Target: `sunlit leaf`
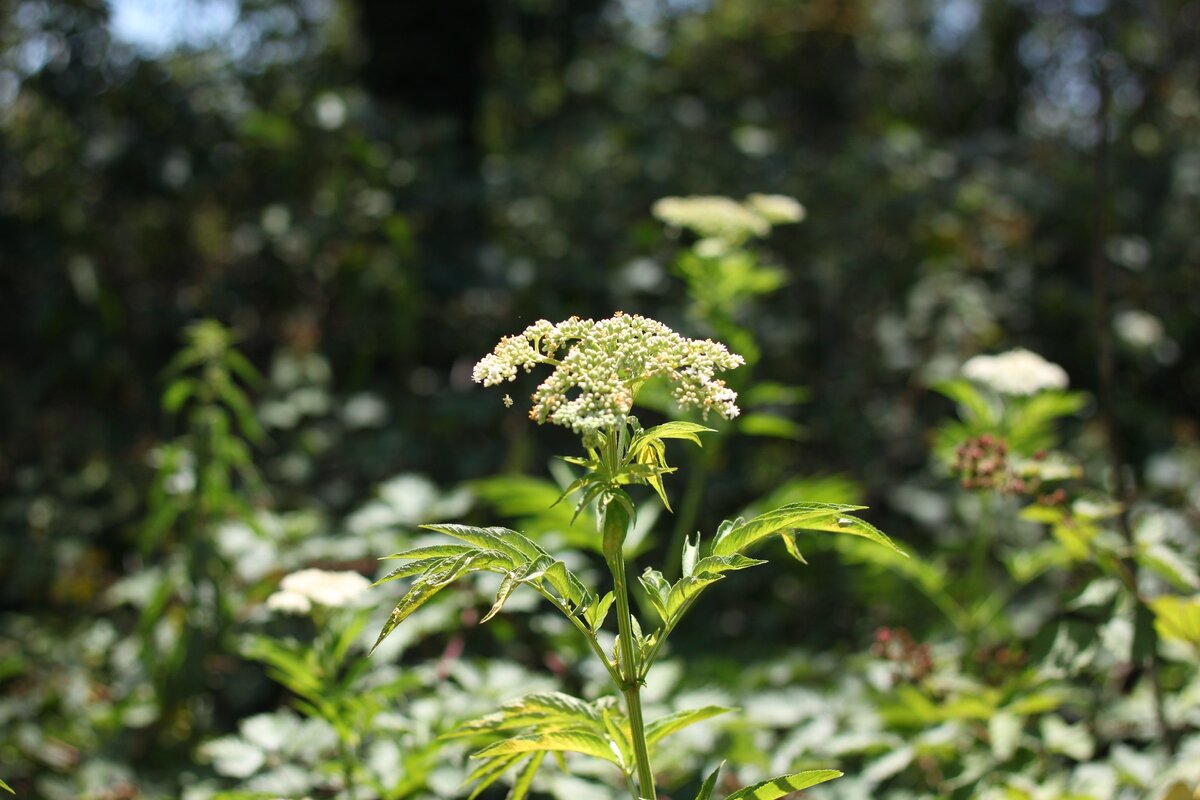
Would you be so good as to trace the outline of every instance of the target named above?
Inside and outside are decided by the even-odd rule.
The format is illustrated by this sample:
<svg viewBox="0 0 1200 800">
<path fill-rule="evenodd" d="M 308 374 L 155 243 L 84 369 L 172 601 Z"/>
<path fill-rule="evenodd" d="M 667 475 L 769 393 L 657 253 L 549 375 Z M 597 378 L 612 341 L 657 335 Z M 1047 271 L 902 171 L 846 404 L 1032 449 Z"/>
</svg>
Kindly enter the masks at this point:
<svg viewBox="0 0 1200 800">
<path fill-rule="evenodd" d="M 843 773 L 836 770 L 811 770 L 778 777 L 747 787 L 727 796 L 724 800 L 775 800 L 789 794 L 841 777 Z"/>
<path fill-rule="evenodd" d="M 505 755 L 543 751 L 574 752 L 605 760 L 622 767 L 617 751 L 606 738 L 593 733 L 581 731 L 556 731 L 540 734 L 523 735 L 512 737 L 488 746 L 472 754 L 471 758 L 491 758 Z"/>
<path fill-rule="evenodd" d="M 714 791 L 719 774 L 724 762 L 712 771 L 703 782 L 697 795 L 695 800 L 710 800 L 713 791 Z"/>
<path fill-rule="evenodd" d="M 818 503 L 792 503 L 757 516 L 739 524 L 719 528 L 713 545 L 712 554 L 717 556 L 728 555 L 743 551 L 770 535 L 782 531 L 806 527 L 823 520 L 835 520 L 851 512 L 866 508 L 862 506 Z"/>
</svg>

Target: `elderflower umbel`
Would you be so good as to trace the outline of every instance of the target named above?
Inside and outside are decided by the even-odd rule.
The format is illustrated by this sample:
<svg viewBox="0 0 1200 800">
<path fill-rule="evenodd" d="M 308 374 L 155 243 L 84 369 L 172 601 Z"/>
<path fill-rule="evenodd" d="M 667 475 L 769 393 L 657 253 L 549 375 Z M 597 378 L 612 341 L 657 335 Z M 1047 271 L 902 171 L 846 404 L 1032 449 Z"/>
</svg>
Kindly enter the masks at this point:
<svg viewBox="0 0 1200 800">
<path fill-rule="evenodd" d="M 660 375 L 673 382 L 672 395 L 680 408 L 699 408 L 705 417 L 712 410 L 727 419 L 737 416 L 736 393 L 714 374 L 743 365 L 744 359 L 717 342 L 685 338 L 654 319 L 619 313 L 599 321 L 574 317 L 555 325 L 543 319 L 526 328 L 521 334 L 505 338 L 475 366 L 472 378 L 488 387 L 515 380 L 520 368 L 528 372 L 541 363 L 555 366 L 554 372 L 535 390 L 530 418 L 541 424 L 548 421 L 585 435 L 616 426 L 630 413 L 637 391 L 647 379 Z"/>
<path fill-rule="evenodd" d="M 314 604 L 334 608 L 344 607 L 355 604 L 371 585 L 370 581 L 357 572 L 349 571 L 329 571 L 317 569 L 306 569 L 286 575 L 280 584 L 281 589 L 268 597 L 266 603 L 269 609 L 283 613 L 300 614 L 308 613 Z"/>
<path fill-rule="evenodd" d="M 806 214 L 805 207 L 793 198 L 785 195 L 771 194 L 751 194 L 746 199 L 746 206 L 756 213 L 768 220 L 772 225 L 802 222 Z"/>
<path fill-rule="evenodd" d="M 652 207 L 653 215 L 668 225 L 680 228 L 687 228 L 703 238 L 714 238 L 739 242 L 751 237 L 764 237 L 770 232 L 771 224 L 766 217 L 727 197 L 713 196 L 693 196 L 689 197 L 668 197 L 658 200 Z"/>
<path fill-rule="evenodd" d="M 1068 384 L 1068 376 L 1061 366 L 1048 361 L 1037 354 L 1022 348 L 1018 348 L 996 356 L 979 355 L 971 358 L 963 365 L 962 372 L 964 377 L 983 384 L 1003 394 L 1016 395 L 1031 395 L 1046 389 L 1065 389 Z"/>
</svg>

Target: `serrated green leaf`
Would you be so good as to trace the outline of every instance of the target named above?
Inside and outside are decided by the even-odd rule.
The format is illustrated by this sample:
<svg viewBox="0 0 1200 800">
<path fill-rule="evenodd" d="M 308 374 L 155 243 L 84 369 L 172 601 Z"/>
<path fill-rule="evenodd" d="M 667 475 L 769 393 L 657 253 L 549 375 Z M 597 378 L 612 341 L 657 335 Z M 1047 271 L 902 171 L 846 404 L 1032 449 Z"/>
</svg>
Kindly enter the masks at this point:
<svg viewBox="0 0 1200 800">
<path fill-rule="evenodd" d="M 810 770 L 778 777 L 747 787 L 727 796 L 724 800 L 776 800 L 786 795 L 844 776 L 839 770 Z"/>
<path fill-rule="evenodd" d="M 510 555 L 494 550 L 479 550 L 471 548 L 463 548 L 459 550 L 447 550 L 448 556 L 421 559 L 397 568 L 378 580 L 372 585 L 378 585 L 401 578 L 421 573 L 432 573 L 460 562 L 464 563 L 463 572 L 494 571 L 503 573 L 512 569 L 514 565 Z"/>
<path fill-rule="evenodd" d="M 789 504 L 757 516 L 747 521 L 739 521 L 727 527 L 723 524 L 719 529 L 713 545 L 712 554 L 720 556 L 743 551 L 768 536 L 781 531 L 803 527 L 819 520 L 835 519 L 853 511 L 862 510 L 865 506 L 802 502 Z"/>
<path fill-rule="evenodd" d="M 647 745 L 652 746 L 667 736 L 693 724 L 727 713 L 738 710 L 734 708 L 712 705 L 699 708 L 677 712 L 660 718 L 649 723 L 645 730 Z"/>
<path fill-rule="evenodd" d="M 466 545 L 450 544 L 443 544 L 420 547 L 382 557 L 380 560 L 413 560 L 435 558 L 443 558 L 457 556 L 477 549 Z"/>
<path fill-rule="evenodd" d="M 684 421 L 672 421 L 647 429 L 634 439 L 634 443 L 631 448 L 636 445 L 639 439 L 643 439 L 649 441 L 667 439 L 677 439 L 689 441 L 701 447 L 702 443 L 699 434 L 704 433 L 715 432 L 715 430 L 702 425 Z"/>
<path fill-rule="evenodd" d="M 589 591 L 575 575 L 568 570 L 563 562 L 556 561 L 544 570 L 544 578 L 554 589 L 559 596 L 576 608 L 584 606 L 589 598 Z"/>
<path fill-rule="evenodd" d="M 608 761 L 620 767 L 620 758 L 614 746 L 606 738 L 590 732 L 569 730 L 512 737 L 490 745 L 472 754 L 471 758 L 493 758 L 499 756 L 542 751 L 575 752 Z"/>
<path fill-rule="evenodd" d="M 541 732 L 569 729 L 590 729 L 598 734 L 602 732 L 601 716 L 595 705 L 581 699 L 557 692 L 541 692 L 530 694 L 505 703 L 496 711 L 479 718 L 462 723 L 457 728 L 442 735 L 446 739 L 531 727 Z"/>
<path fill-rule="evenodd" d="M 447 583 L 438 583 L 423 578 L 414 582 L 407 592 L 396 605 L 368 654 L 369 657 L 398 625 L 447 585 Z"/>
<path fill-rule="evenodd" d="M 723 578 L 724 572 L 744 569 L 766 563 L 766 561 L 750 558 L 740 554 L 736 554 L 729 556 L 709 556 L 697 562 L 694 567 L 694 574 L 688 577 L 682 578 L 672 586 L 667 596 L 665 604 L 666 615 L 663 619 L 673 626 L 678 622 L 678 618 L 698 594 L 709 585 Z"/>
<path fill-rule="evenodd" d="M 609 591 L 604 596 L 590 604 L 584 612 L 584 618 L 592 632 L 597 632 L 602 625 L 614 601 L 615 597 L 613 592 Z"/>
<path fill-rule="evenodd" d="M 523 800 L 527 794 L 533 780 L 545 757 L 546 752 L 535 752 L 524 765 L 513 784 L 507 800 Z"/>
<path fill-rule="evenodd" d="M 512 591 L 517 587 L 517 579 L 514 573 L 510 572 L 504 576 L 496 594 L 494 602 L 487 614 L 480 620 L 480 624 L 486 623 L 500 612 Z"/>
<path fill-rule="evenodd" d="M 723 766 L 724 761 L 707 776 L 703 782 L 697 795 L 695 800 L 710 800 L 716 784 L 720 771 Z"/>
<path fill-rule="evenodd" d="M 669 613 L 667 609 L 667 599 L 672 587 L 660 572 L 648 567 L 639 578 L 639 581 L 646 591 L 649 600 L 664 622 L 668 619 Z"/>
<path fill-rule="evenodd" d="M 439 532 L 467 542 L 481 549 L 498 550 L 512 557 L 515 563 L 520 563 L 546 553 L 516 531 L 500 527 L 482 528 L 458 524 L 424 524 L 422 528 Z M 525 546 L 525 542 L 534 547 L 531 553 Z"/>
</svg>

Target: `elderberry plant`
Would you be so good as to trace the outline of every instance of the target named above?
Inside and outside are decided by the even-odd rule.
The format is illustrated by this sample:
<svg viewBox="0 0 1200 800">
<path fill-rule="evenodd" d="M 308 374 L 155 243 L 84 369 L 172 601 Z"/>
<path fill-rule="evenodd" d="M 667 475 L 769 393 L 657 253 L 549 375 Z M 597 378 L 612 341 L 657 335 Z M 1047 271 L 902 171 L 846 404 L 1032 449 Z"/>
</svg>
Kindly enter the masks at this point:
<svg viewBox="0 0 1200 800">
<path fill-rule="evenodd" d="M 874 526 L 851 514 L 863 506 L 820 503 L 792 503 L 754 517 L 724 521 L 705 546 L 698 534 L 682 543 L 682 578 L 672 583 L 658 570 L 647 567 L 638 580 L 659 620 L 641 621 L 632 613 L 624 543 L 637 512 L 626 486 L 649 485 L 666 506 L 663 477 L 673 471 L 666 459 L 666 441 L 679 439 L 698 445 L 711 428 L 678 419 L 645 429 L 631 413 L 639 391 L 652 379 L 666 380 L 677 407 L 730 418 L 738 415 L 737 393 L 716 376 L 745 362 L 717 341 L 687 339 L 656 320 L 619 313 L 605 320 L 539 321 L 515 336 L 506 337 L 474 367 L 474 380 L 487 386 L 501 385 L 544 364 L 554 369 L 532 395 L 531 420 L 565 426 L 581 436 L 584 455 L 564 459 L 583 471 L 559 499 L 577 494 L 576 513 L 594 503 L 604 559 L 612 578 L 612 590 L 601 593 L 586 585 L 561 562 L 526 535 L 505 528 L 442 524 L 422 526 L 457 539 L 458 543 L 424 546 L 388 557 L 407 562 L 377 582 L 414 578 L 379 634 L 376 647 L 415 610 L 456 579 L 473 572 L 495 572 L 503 578 L 486 621 L 496 615 L 516 588 L 528 585 L 567 617 L 603 664 L 623 703 L 613 695 L 592 700 L 545 692 L 525 696 L 484 717 L 467 722 L 453 736 L 502 736 L 472 755 L 481 762 L 467 779 L 475 785 L 472 798 L 515 767 L 510 800 L 523 799 L 547 754 L 577 753 L 611 762 L 623 776 L 632 800 L 658 799 L 651 756 L 659 742 L 676 731 L 732 709 L 708 705 L 649 721 L 642 716 L 641 689 L 667 638 L 706 588 L 731 573 L 767 563 L 746 553 L 771 535 L 780 537 L 789 553 L 804 562 L 794 537 L 798 529 L 860 536 L 900 553 L 898 546 Z M 771 800 L 842 776 L 836 769 L 790 773 L 735 791 L 724 800 Z M 615 606 L 617 635 L 613 651 L 606 651 L 598 634 Z M 696 800 L 711 800 L 721 766 L 701 782 Z"/>
</svg>

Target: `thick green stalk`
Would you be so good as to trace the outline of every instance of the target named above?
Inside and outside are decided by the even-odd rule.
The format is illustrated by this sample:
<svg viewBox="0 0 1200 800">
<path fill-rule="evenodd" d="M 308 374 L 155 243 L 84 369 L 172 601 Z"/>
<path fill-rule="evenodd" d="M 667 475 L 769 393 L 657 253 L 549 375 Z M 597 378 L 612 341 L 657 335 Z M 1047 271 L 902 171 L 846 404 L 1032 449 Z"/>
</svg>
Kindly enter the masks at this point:
<svg viewBox="0 0 1200 800">
<path fill-rule="evenodd" d="M 603 519 L 603 547 L 605 557 L 613 577 L 619 635 L 621 683 L 618 687 L 625 697 L 638 779 L 639 797 L 654 800 L 656 793 L 645 734 L 645 727 L 640 698 L 641 681 L 636 657 L 628 590 L 622 546 L 630 524 L 629 514 L 621 504 L 614 500 L 605 507 Z"/>
</svg>

